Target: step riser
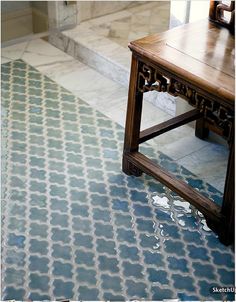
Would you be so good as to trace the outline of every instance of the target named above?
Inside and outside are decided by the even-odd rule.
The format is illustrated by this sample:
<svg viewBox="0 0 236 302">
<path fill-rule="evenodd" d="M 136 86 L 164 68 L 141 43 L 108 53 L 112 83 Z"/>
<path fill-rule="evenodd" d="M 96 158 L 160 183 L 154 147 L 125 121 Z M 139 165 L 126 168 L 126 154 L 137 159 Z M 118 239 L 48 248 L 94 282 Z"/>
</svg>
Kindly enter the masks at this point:
<svg viewBox="0 0 236 302">
<path fill-rule="evenodd" d="M 61 32 L 54 32 L 49 38 L 50 43 L 76 59 L 82 62 L 92 68 L 96 70 L 106 77 L 128 88 L 129 84 L 129 78 L 130 70 L 110 59 L 106 57 L 100 53 L 95 51 L 89 47 L 79 42 L 74 40 Z M 150 92 L 144 95 L 144 99 L 150 102 L 167 113 L 174 116 L 176 111 L 176 98 L 174 98 L 165 93 Z"/>
<path fill-rule="evenodd" d="M 58 33 L 51 35 L 49 39 L 50 43 L 68 54 L 101 73 L 103 75 L 116 82 L 117 82 L 123 86 L 128 87 L 129 83 L 129 70 L 121 67 L 123 66 L 118 65 L 102 56 L 98 53 L 89 48 L 84 45 L 74 41 L 73 39 L 70 39 L 61 33 Z"/>
</svg>

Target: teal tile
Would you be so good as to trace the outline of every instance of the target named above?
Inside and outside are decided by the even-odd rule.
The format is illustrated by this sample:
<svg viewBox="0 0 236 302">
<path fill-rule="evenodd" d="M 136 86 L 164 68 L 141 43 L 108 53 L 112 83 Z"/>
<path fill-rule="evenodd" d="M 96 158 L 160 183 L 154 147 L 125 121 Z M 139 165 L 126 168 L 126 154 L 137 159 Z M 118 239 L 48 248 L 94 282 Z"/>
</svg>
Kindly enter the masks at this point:
<svg viewBox="0 0 236 302">
<path fill-rule="evenodd" d="M 89 288 L 86 286 L 81 286 L 83 285 L 79 286 L 79 292 L 77 300 L 92 301 L 99 301 L 99 300 L 98 296 L 99 292 L 97 288 L 93 288 L 89 287 Z"/>
<path fill-rule="evenodd" d="M 71 264 L 65 263 L 63 263 L 59 261 L 55 261 L 53 264 L 53 274 L 56 276 L 61 276 L 67 278 L 72 278 L 73 275 L 72 270 L 73 269 Z"/>
<path fill-rule="evenodd" d="M 98 220 L 106 222 L 110 222 L 111 218 L 110 216 L 110 212 L 107 210 L 95 208 L 93 210 L 93 218 L 94 220 Z"/>
<path fill-rule="evenodd" d="M 167 242 L 166 240 L 164 244 L 165 246 L 165 250 L 166 252 L 171 254 L 175 254 L 179 256 L 185 256 L 186 254 L 185 250 L 184 245 L 182 242 L 178 241 L 167 240 Z"/>
<path fill-rule="evenodd" d="M 50 223 L 54 226 L 59 225 L 57 226 L 64 227 L 68 227 L 68 222 L 69 218 L 68 215 L 61 214 L 57 213 L 53 213 L 52 212 L 51 217 Z"/>
<path fill-rule="evenodd" d="M 60 198 L 66 198 L 66 188 L 62 186 L 52 185 L 50 187 L 50 195 L 52 196 L 56 196 Z"/>
<path fill-rule="evenodd" d="M 53 149 L 49 149 L 48 152 L 48 156 L 51 160 L 51 158 L 54 159 L 60 160 L 63 161 L 64 159 L 64 155 L 63 151 L 61 151 Z"/>
<path fill-rule="evenodd" d="M 12 149 L 14 151 L 26 152 L 26 145 L 25 143 L 13 142 Z"/>
<path fill-rule="evenodd" d="M 25 290 L 23 288 L 17 289 L 12 286 L 7 286 L 4 290 L 4 294 L 3 299 L 6 300 L 10 300 L 14 299 L 19 300 L 23 300 L 23 298 L 25 295 Z"/>
<path fill-rule="evenodd" d="M 37 157 L 31 156 L 30 157 L 30 163 L 32 166 L 36 166 L 40 168 L 44 168 L 45 166 L 45 160 L 46 159 Z"/>
<path fill-rule="evenodd" d="M 100 223 L 95 223 L 95 235 L 98 236 L 102 236 L 106 238 L 113 238 L 113 227 L 111 225 L 107 225 Z"/>
<path fill-rule="evenodd" d="M 16 231 L 21 232 L 19 233 L 25 232 L 26 228 L 25 224 L 25 220 L 18 219 L 15 217 L 11 217 L 9 220 L 8 228 L 12 231 Z"/>
<path fill-rule="evenodd" d="M 149 274 L 148 279 L 152 282 L 158 282 L 162 284 L 169 284 L 169 281 L 167 276 L 167 272 L 163 270 L 157 270 L 152 268 L 148 268 L 148 276 Z"/>
<path fill-rule="evenodd" d="M 35 146 L 32 145 L 31 147 L 30 145 L 29 152 L 32 156 L 33 155 L 41 157 L 44 157 L 45 155 L 45 149 L 43 147 Z M 34 165 L 35 165 L 37 161 L 36 162 L 34 157 L 33 161 Z M 41 161 L 38 162 L 41 163 L 42 166 L 44 162 L 42 159 Z"/>
<path fill-rule="evenodd" d="M 78 134 L 77 133 L 69 132 L 65 132 L 65 136 L 64 137 L 66 141 L 79 142 L 80 142 L 80 139 Z"/>
<path fill-rule="evenodd" d="M 22 103 L 19 102 L 18 104 L 17 102 L 12 105 L 12 109 L 15 110 L 24 112 L 26 109 L 26 105 Z"/>
<path fill-rule="evenodd" d="M 85 265 L 87 267 L 93 267 L 95 263 L 94 261 L 95 255 L 93 253 L 86 251 L 81 250 L 77 250 L 75 253 L 76 255 L 76 259 L 75 259 L 77 264 Z"/>
<path fill-rule="evenodd" d="M 14 204 L 10 209 L 10 214 L 13 216 L 17 215 L 17 216 L 21 217 L 25 217 L 26 210 L 26 206 L 24 204 L 22 205 Z"/>
<path fill-rule="evenodd" d="M 32 193 L 30 196 L 30 203 L 32 206 L 36 206 L 40 208 L 46 208 L 47 202 L 47 197 L 44 195 L 40 195 L 42 194 L 38 195 L 37 193 Z"/>
<path fill-rule="evenodd" d="M 68 173 L 72 175 L 74 175 L 78 177 L 79 176 L 84 176 L 84 172 L 83 167 L 74 165 L 69 165 L 68 163 Z"/>
<path fill-rule="evenodd" d="M 23 177 L 26 176 L 26 171 L 25 166 L 15 165 L 13 165 L 12 168 L 12 173 L 15 174 L 19 175 Z"/>
<path fill-rule="evenodd" d="M 143 273 L 143 269 L 142 265 L 138 264 L 134 264 L 127 261 L 124 261 L 122 264 L 123 268 L 123 272 L 124 276 L 129 278 L 130 277 L 134 277 L 136 279 L 142 279 L 144 277 Z"/>
<path fill-rule="evenodd" d="M 109 207 L 108 197 L 107 196 L 103 196 L 96 194 L 91 194 L 90 197 L 91 202 L 93 206 L 99 206 L 105 208 Z"/>
<path fill-rule="evenodd" d="M 74 236 L 74 243 L 76 246 L 83 247 L 90 249 L 93 247 L 93 242 L 92 244 L 93 239 L 92 237 L 88 235 L 84 235 L 79 233 L 76 233 Z"/>
<path fill-rule="evenodd" d="M 35 207 L 36 208 L 31 208 L 30 211 L 30 219 L 33 220 L 38 220 L 43 222 L 47 222 L 48 216 L 48 211 L 45 209 L 39 209 Z"/>
<path fill-rule="evenodd" d="M 13 268 L 7 268 L 5 272 L 4 273 L 4 281 L 8 284 L 13 284 L 17 286 L 23 286 L 25 277 L 25 271 L 23 270 L 17 270 Z"/>
<path fill-rule="evenodd" d="M 155 286 L 154 285 L 151 289 L 151 290 L 153 294 L 152 298 L 155 302 L 156 301 L 167 299 L 168 301 L 168 299 L 172 299 L 176 298 L 176 294 L 174 293 L 169 289 L 165 289 Z"/>
<path fill-rule="evenodd" d="M 50 206 L 52 210 L 59 211 L 63 213 L 66 213 L 68 210 L 68 205 L 67 201 L 62 199 L 58 199 L 58 197 L 54 198 L 51 198 L 50 201 Z"/>
<path fill-rule="evenodd" d="M 30 230 L 29 232 L 31 236 L 37 236 L 43 238 L 47 238 L 48 230 L 48 229 L 47 225 L 43 225 L 42 223 L 38 224 L 39 223 L 31 223 L 30 226 Z"/>
<path fill-rule="evenodd" d="M 43 257 L 35 256 L 31 255 L 29 258 L 30 263 L 29 265 L 29 269 L 32 271 L 36 271 L 41 273 L 45 273 L 45 274 L 49 272 L 49 266 L 48 268 L 49 263 L 49 259 L 45 258 L 47 257 Z"/>
<path fill-rule="evenodd" d="M 46 89 L 45 93 L 45 97 L 48 98 L 54 99 L 58 99 L 58 93 L 57 92 L 47 91 Z"/>
<path fill-rule="evenodd" d="M 142 232 L 148 232 L 150 234 L 154 233 L 155 229 L 155 223 L 151 220 L 149 220 L 141 218 L 137 218 L 135 222 L 137 225 L 137 229 Z"/>
<path fill-rule="evenodd" d="M 89 284 L 90 285 L 96 285 L 97 281 L 96 276 L 96 271 L 95 271 L 91 269 L 87 269 L 80 267 L 76 270 L 77 276 L 76 278 L 79 283 L 85 282 Z"/>
<path fill-rule="evenodd" d="M 101 155 L 101 151 L 96 145 L 90 146 L 92 145 L 84 145 L 84 154 L 85 152 L 86 156 L 91 157 L 89 156 L 95 157 L 99 157 Z"/>
<path fill-rule="evenodd" d="M 67 131 L 73 131 L 77 133 L 79 128 L 78 129 L 78 124 L 74 123 L 70 123 L 68 120 L 68 122 L 64 122 L 64 129 Z"/>
<path fill-rule="evenodd" d="M 65 176 L 63 174 L 59 174 L 52 172 L 50 173 L 49 174 L 49 181 L 52 183 L 61 184 L 65 184 Z"/>
<path fill-rule="evenodd" d="M 12 250 L 10 248 L 7 252 L 6 259 L 6 263 L 12 265 L 14 265 L 19 268 L 24 266 L 26 262 L 26 254 L 23 252 Z"/>
<path fill-rule="evenodd" d="M 69 113 L 65 112 L 61 115 L 63 115 L 63 120 L 68 121 L 77 121 L 77 115 L 73 113 Z"/>
<path fill-rule="evenodd" d="M 203 264 L 195 262 L 195 263 L 192 264 L 194 270 L 194 274 L 199 277 L 202 278 L 206 277 L 209 280 L 214 280 L 216 277 L 214 271 L 214 267 L 213 269 L 212 265 L 206 264 L 205 263 Z"/>
<path fill-rule="evenodd" d="M 70 163 L 76 164 L 78 165 L 80 164 L 81 166 L 82 162 L 82 156 L 79 154 L 67 153 L 67 161 Z"/>
<path fill-rule="evenodd" d="M 62 103 L 62 108 L 63 110 L 71 112 L 75 112 L 76 110 L 76 108 L 74 104 L 66 103 Z"/>
<path fill-rule="evenodd" d="M 119 246 L 120 254 L 121 258 L 126 259 L 130 259 L 132 261 L 139 261 L 140 257 L 139 256 L 139 252 L 138 248 L 134 246 L 121 245 Z"/>
<path fill-rule="evenodd" d="M 88 205 L 85 204 L 73 203 L 71 205 L 71 214 L 74 216 L 88 217 L 89 215 L 89 209 Z"/>
<path fill-rule="evenodd" d="M 47 295 L 43 295 L 42 293 L 42 295 L 32 291 L 31 292 L 29 296 L 29 299 L 32 301 L 46 301 L 50 300 L 50 297 Z"/>
<path fill-rule="evenodd" d="M 105 271 L 112 272 L 112 273 L 119 272 L 118 264 L 118 260 L 115 258 L 111 258 L 104 255 L 100 255 L 98 258 L 99 264 L 99 268 L 101 271 Z"/>
<path fill-rule="evenodd" d="M 81 145 L 76 143 L 68 142 L 70 143 L 66 142 L 65 143 L 65 147 L 67 152 L 72 152 L 79 153 L 81 150 Z"/>
<path fill-rule="evenodd" d="M 154 264 L 160 267 L 163 266 L 164 266 L 164 258 L 162 254 L 160 252 L 152 251 L 145 250 L 144 253 L 144 260 L 146 264 L 151 265 L 149 264 Z"/>
<path fill-rule="evenodd" d="M 131 299 L 134 299 L 138 297 L 142 297 L 142 299 L 146 298 L 147 297 L 147 293 L 146 284 L 142 282 L 137 282 L 127 279 L 125 283 L 127 288 L 127 293 Z"/>
<path fill-rule="evenodd" d="M 122 226 L 128 228 L 132 228 L 132 226 L 134 222 L 131 220 L 134 219 L 130 216 L 128 216 L 116 213 L 115 216 L 115 224 L 118 226 Z"/>
<path fill-rule="evenodd" d="M 35 106 L 30 106 L 29 111 L 30 114 L 36 114 L 40 116 L 42 115 L 42 111 L 41 107 Z"/>
<path fill-rule="evenodd" d="M 20 191 L 17 189 L 12 189 L 10 195 L 11 200 L 14 201 L 25 202 L 26 196 L 26 191 Z"/>
<path fill-rule="evenodd" d="M 81 128 L 81 132 L 84 134 L 92 135 L 96 135 L 96 128 L 92 126 L 86 125 L 82 125 Z"/>
<path fill-rule="evenodd" d="M 102 165 L 100 160 L 99 159 L 91 158 L 87 157 L 86 160 L 86 165 L 91 168 L 97 169 L 102 168 Z"/>
<path fill-rule="evenodd" d="M 49 244 L 46 240 L 30 239 L 30 246 L 29 251 L 32 253 L 36 253 L 42 255 L 47 255 L 48 253 Z"/>
<path fill-rule="evenodd" d="M 31 125 L 29 129 L 30 133 L 33 133 L 38 135 L 42 135 L 43 133 L 43 128 L 41 126 L 33 125 L 35 124 Z"/>
<path fill-rule="evenodd" d="M 52 234 L 51 239 L 56 242 L 57 241 L 64 243 L 69 243 L 70 241 L 70 234 L 69 230 L 61 229 L 60 229 L 53 227 L 51 233 L 52 231 Z"/>
<path fill-rule="evenodd" d="M 80 189 L 84 189 L 85 187 L 85 180 L 83 179 L 78 178 L 74 177 L 70 177 L 70 181 L 69 182 L 71 187 L 75 187 Z"/>
<path fill-rule="evenodd" d="M 30 282 L 29 285 L 31 289 L 35 289 L 40 290 L 45 293 L 46 292 L 48 291 L 49 287 L 49 277 L 40 275 L 33 273 L 31 273 L 29 277 L 30 278 Z"/>
<path fill-rule="evenodd" d="M 42 105 L 42 99 L 39 97 L 33 96 L 29 96 L 29 102 L 31 105 L 35 105 L 40 106 Z"/>
<path fill-rule="evenodd" d="M 58 105 L 58 101 L 56 100 L 57 101 L 50 99 L 46 99 L 45 102 L 45 106 L 48 108 L 55 108 L 56 109 Z"/>
<path fill-rule="evenodd" d="M 45 180 L 46 178 L 46 172 L 44 170 L 40 170 L 33 168 L 30 170 L 30 177 L 33 178 L 40 180 Z"/>
<path fill-rule="evenodd" d="M 54 137 L 61 138 L 62 133 L 61 132 L 59 129 L 48 128 L 47 131 L 47 135 L 50 137 Z"/>
<path fill-rule="evenodd" d="M 63 147 L 63 142 L 59 140 L 55 139 L 50 139 L 52 138 L 48 139 L 48 148 L 53 148 L 61 150 Z"/>
<path fill-rule="evenodd" d="M 169 257 L 167 258 L 168 264 L 168 265 L 170 269 L 175 271 L 175 270 L 183 272 L 183 273 L 188 272 L 189 272 L 188 264 L 187 260 L 183 258 Z"/>
<path fill-rule="evenodd" d="M 121 278 L 116 276 L 110 276 L 106 274 L 104 274 L 101 276 L 102 280 L 102 286 L 104 290 L 108 290 L 109 289 L 115 292 L 122 292 L 121 282 L 122 282 Z"/>
<path fill-rule="evenodd" d="M 79 191 L 72 189 L 74 190 L 70 190 L 70 197 L 72 201 L 86 202 L 87 198 L 87 194 L 88 195 L 86 191 Z"/>
<path fill-rule="evenodd" d="M 34 192 L 45 193 L 46 193 L 46 184 L 41 182 L 35 181 L 31 181 L 30 184 L 30 190 Z"/>
<path fill-rule="evenodd" d="M 60 127 L 61 123 L 60 119 L 52 119 L 48 117 L 47 116 L 46 123 L 47 127 L 61 128 Z"/>
<path fill-rule="evenodd" d="M 85 233 L 90 233 L 92 231 L 91 228 L 91 221 L 86 219 L 82 219 L 81 217 L 74 217 L 72 221 L 73 221 L 73 228 L 75 231 L 79 231 Z"/>
<path fill-rule="evenodd" d="M 22 121 L 13 121 L 12 124 L 12 128 L 13 130 L 24 131 L 26 130 L 26 124 Z"/>
<path fill-rule="evenodd" d="M 97 239 L 96 243 L 97 247 L 96 249 L 98 253 L 107 253 L 109 255 L 116 255 L 116 249 L 115 242 L 110 240 L 106 240 L 101 238 L 99 239 Z"/>
<path fill-rule="evenodd" d="M 136 243 L 135 234 L 133 230 L 128 230 L 119 228 L 118 230 L 117 228 L 117 238 L 120 242 L 124 242 L 124 241 L 130 244 L 132 243 Z"/>
<path fill-rule="evenodd" d="M 12 233 L 10 233 L 8 237 L 8 242 L 9 246 L 11 246 L 19 248 L 23 248 L 25 245 L 25 238 L 26 240 L 25 236 L 20 235 L 16 235 Z"/>
<path fill-rule="evenodd" d="M 63 162 L 59 161 L 49 160 L 49 169 L 54 171 L 55 170 L 59 172 L 63 172 L 65 171 L 65 167 Z"/>
<path fill-rule="evenodd" d="M 62 99 L 64 102 L 68 102 L 73 103 L 74 101 L 75 103 L 76 97 L 70 94 L 64 94 L 62 93 L 61 95 Z"/>
<path fill-rule="evenodd" d="M 209 252 L 205 249 L 207 248 L 201 247 L 197 247 L 194 245 L 189 245 L 187 246 L 189 253 L 189 255 L 191 258 L 196 260 L 196 259 L 208 261 L 210 260 L 208 253 Z"/>
<path fill-rule="evenodd" d="M 105 194 L 106 194 L 107 190 L 106 192 L 106 187 L 104 183 L 100 183 L 92 181 L 90 182 L 89 183 L 89 190 L 94 193 Z"/>
<path fill-rule="evenodd" d="M 52 255 L 54 257 L 57 259 L 71 260 L 72 254 L 72 250 L 70 246 L 67 246 L 63 244 L 64 245 L 61 245 L 57 243 L 55 243 L 54 245 L 53 243 L 52 250 L 53 250 Z"/>
<path fill-rule="evenodd" d="M 175 288 L 180 289 L 184 289 L 190 291 L 195 292 L 196 290 L 194 286 L 194 280 L 190 277 L 181 276 L 178 274 L 173 274 L 172 277 L 173 275 L 174 284 Z"/>
</svg>

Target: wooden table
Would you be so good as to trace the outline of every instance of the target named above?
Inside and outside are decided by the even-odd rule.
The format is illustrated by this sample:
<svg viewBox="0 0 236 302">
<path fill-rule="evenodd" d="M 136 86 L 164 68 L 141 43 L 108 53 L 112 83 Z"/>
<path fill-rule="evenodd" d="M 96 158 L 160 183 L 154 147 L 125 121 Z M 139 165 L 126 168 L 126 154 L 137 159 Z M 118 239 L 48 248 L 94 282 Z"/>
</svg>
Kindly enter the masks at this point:
<svg viewBox="0 0 236 302">
<path fill-rule="evenodd" d="M 127 112 L 123 156 L 123 170 L 126 174 L 139 176 L 144 172 L 150 175 L 177 193 L 196 207 L 205 216 L 208 226 L 219 235 L 219 239 L 226 245 L 232 243 L 234 236 L 234 112 L 235 93 L 234 88 L 234 37 L 226 28 L 218 27 L 206 19 L 199 22 L 185 25 L 160 34 L 152 35 L 132 42 L 128 45 L 132 52 L 132 58 Z M 156 136 L 183 125 L 196 119 L 196 126 L 195 133 L 198 138 L 206 138 L 210 129 L 225 138 L 228 142 L 230 150 L 222 207 L 220 207 L 185 183 L 181 181 L 139 152 L 139 144 L 144 142 Z M 186 100 L 193 106 L 193 110 L 180 115 L 160 124 L 140 132 L 140 127 L 142 108 L 143 93 L 152 90 L 161 91 L 180 96 Z"/>
</svg>

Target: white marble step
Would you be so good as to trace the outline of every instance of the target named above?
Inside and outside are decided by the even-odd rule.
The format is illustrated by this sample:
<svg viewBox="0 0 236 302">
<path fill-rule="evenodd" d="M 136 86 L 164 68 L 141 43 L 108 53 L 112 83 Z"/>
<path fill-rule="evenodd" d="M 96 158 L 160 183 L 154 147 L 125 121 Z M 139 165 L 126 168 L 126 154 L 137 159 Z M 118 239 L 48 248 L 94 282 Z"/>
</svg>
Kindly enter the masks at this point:
<svg viewBox="0 0 236 302">
<path fill-rule="evenodd" d="M 96 70 L 103 75 L 127 88 L 129 84 L 129 79 L 131 59 L 131 51 L 129 51 L 128 46 L 125 47 L 108 38 L 104 33 L 107 29 L 105 25 L 114 20 L 122 20 L 131 16 L 131 11 L 122 11 L 109 15 L 108 15 L 84 22 L 72 29 L 66 30 L 52 34 L 49 39 L 50 43 L 82 62 Z M 176 111 L 176 98 L 172 97 L 165 93 L 150 92 L 144 95 L 146 99 L 167 113 L 174 116 Z"/>
</svg>

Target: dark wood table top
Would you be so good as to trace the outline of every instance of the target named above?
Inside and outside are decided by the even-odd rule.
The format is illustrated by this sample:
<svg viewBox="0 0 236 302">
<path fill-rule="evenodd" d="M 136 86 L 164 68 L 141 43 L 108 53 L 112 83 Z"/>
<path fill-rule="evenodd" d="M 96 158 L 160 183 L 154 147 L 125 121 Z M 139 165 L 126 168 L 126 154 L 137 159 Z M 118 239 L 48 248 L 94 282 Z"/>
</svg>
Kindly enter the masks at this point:
<svg viewBox="0 0 236 302">
<path fill-rule="evenodd" d="M 234 36 L 225 28 L 216 26 L 208 20 L 204 20 L 199 22 L 191 23 L 175 28 L 160 34 L 155 34 L 132 42 L 128 45 L 132 51 L 152 62 L 157 64 L 166 70 L 191 83 L 200 87 L 208 92 L 212 95 L 220 98 L 231 107 L 234 106 L 235 94 L 235 80 L 234 61 L 235 45 Z"/>
</svg>

